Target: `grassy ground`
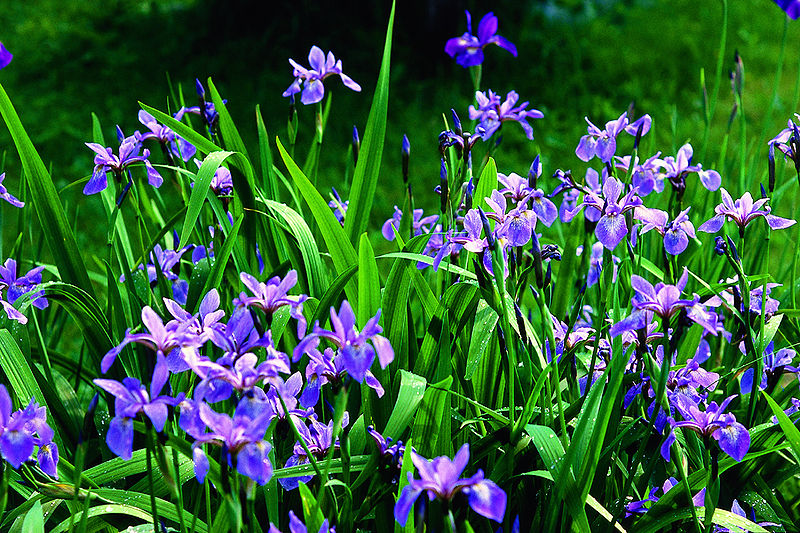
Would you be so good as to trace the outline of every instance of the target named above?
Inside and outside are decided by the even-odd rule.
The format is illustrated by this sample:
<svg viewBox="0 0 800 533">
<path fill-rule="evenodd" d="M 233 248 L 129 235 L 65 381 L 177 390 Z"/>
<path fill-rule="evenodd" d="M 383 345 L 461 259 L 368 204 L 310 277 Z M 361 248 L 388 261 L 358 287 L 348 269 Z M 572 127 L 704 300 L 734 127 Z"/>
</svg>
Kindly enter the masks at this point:
<svg viewBox="0 0 800 533">
<path fill-rule="evenodd" d="M 16 59 L 0 76 L 40 152 L 50 162 L 60 187 L 90 175 L 92 154 L 82 143 L 91 138 L 91 111 L 98 113 L 109 139 L 117 123 L 128 133 L 140 127 L 136 119 L 137 100 L 166 108 L 168 75 L 191 95 L 194 78 L 213 77 L 248 142 L 255 146 L 254 106 L 260 102 L 269 133 L 285 135 L 287 101 L 279 95 L 292 82 L 288 56 L 304 63 L 309 47 L 316 43 L 343 59 L 345 71 L 364 86 L 360 95 L 343 88 L 337 79 L 327 84 L 334 96 L 333 113 L 320 165 L 320 182 L 341 187 L 344 152 L 354 123 L 363 131 L 377 73 L 388 3 L 345 3 L 327 7 L 308 1 L 277 4 L 269 13 L 254 12 L 249 2 L 177 1 L 166 2 L 37 0 L 11 3 L 0 12 L 1 37 Z M 423 3 L 398 7 L 384 177 L 377 199 L 375 227 L 400 199 L 399 184 L 400 137 L 407 132 L 412 144 L 412 178 L 420 205 L 432 207 L 437 203 L 430 191 L 438 181 L 437 133 L 442 129 L 442 114 L 454 107 L 464 118 L 472 96 L 468 73 L 443 53 L 443 41 L 466 30 L 462 7 L 470 8 L 477 19 L 491 8 L 500 19 L 500 33 L 518 44 L 519 57 L 514 58 L 499 48 L 488 49 L 482 85 L 503 94 L 513 89 L 546 115 L 534 123 L 537 144 L 529 143 L 518 126 L 507 127 L 497 158 L 500 171 L 524 173 L 535 155 L 542 152 L 546 176 L 558 168 L 573 168 L 580 176 L 583 167 L 572 153 L 585 128 L 584 115 L 599 124 L 616 117 L 634 101 L 638 114 L 648 112 L 656 124 L 649 147 L 671 153 L 686 140 L 701 145 L 702 119 L 701 68 L 712 78 L 721 27 L 721 1 L 571 1 Z M 735 48 L 743 57 L 746 71 L 745 102 L 749 142 L 777 132 L 797 107 L 796 82 L 798 75 L 796 43 L 800 42 L 800 23 L 788 25 L 789 47 L 773 113 L 766 123 L 785 18 L 770 0 L 730 1 L 728 46 L 725 51 L 725 73 L 732 67 Z M 704 166 L 721 168 L 723 175 L 738 174 L 737 163 L 716 161 L 733 100 L 727 79 L 722 81 L 714 131 Z M 66 200 L 85 217 L 100 206 L 71 191 Z M 301 109 L 301 146 L 309 138 L 314 109 Z M 11 191 L 16 189 L 20 169 L 14 160 L 6 161 Z M 735 153 L 739 134 L 735 124 L 727 153 Z M 751 167 L 759 176 L 767 170 L 764 158 Z M 6 132 L 0 132 L 1 146 L 10 146 Z"/>
</svg>

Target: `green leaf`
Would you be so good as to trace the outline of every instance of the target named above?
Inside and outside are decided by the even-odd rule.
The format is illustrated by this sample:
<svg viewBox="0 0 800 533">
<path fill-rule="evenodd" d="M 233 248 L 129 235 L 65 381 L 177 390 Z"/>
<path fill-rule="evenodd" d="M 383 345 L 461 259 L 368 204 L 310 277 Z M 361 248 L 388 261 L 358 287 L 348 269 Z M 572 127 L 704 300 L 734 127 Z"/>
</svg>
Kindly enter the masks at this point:
<svg viewBox="0 0 800 533">
<path fill-rule="evenodd" d="M 206 198 L 210 191 L 210 185 L 216 172 L 224 160 L 233 154 L 233 152 L 225 151 L 211 152 L 204 160 L 196 176 L 189 201 L 180 238 L 180 244 L 185 246 L 189 241 L 192 232 Z"/>
<path fill-rule="evenodd" d="M 104 312 L 91 294 L 74 285 L 58 282 L 47 282 L 38 287 L 44 291 L 46 297 L 59 303 L 73 319 L 83 334 L 94 368 L 99 368 L 102 357 L 113 347 L 112 334 L 109 322 Z"/>
<path fill-rule="evenodd" d="M 418 453 L 425 457 L 434 457 L 444 455 L 449 455 L 452 444 L 450 437 L 451 433 L 449 392 L 453 379 L 451 375 L 427 389 L 425 393 L 413 426 L 412 436 L 418 447 Z"/>
<path fill-rule="evenodd" d="M 286 167 L 309 207 L 322 233 L 323 238 L 333 261 L 337 274 L 341 274 L 350 267 L 358 263 L 356 252 L 341 226 L 326 202 L 286 151 L 279 139 L 276 139 L 277 146 Z M 357 302 L 357 288 L 356 283 L 352 280 L 346 284 L 345 291 L 352 306 Z"/>
<path fill-rule="evenodd" d="M 349 200 L 349 205 L 345 219 L 345 233 L 351 243 L 355 243 L 357 237 L 367 229 L 370 214 L 380 172 L 385 136 L 388 106 L 391 49 L 395 7 L 393 2 L 386 34 L 382 62 L 374 96 L 353 178 Z"/>
<path fill-rule="evenodd" d="M 491 209 L 484 199 L 491 196 L 492 191 L 498 188 L 498 184 L 497 167 L 494 159 L 490 157 L 481 174 L 477 183 L 474 196 L 475 202 L 475 207 L 480 207 L 485 211 Z"/>
<path fill-rule="evenodd" d="M 34 376 L 28 361 L 21 352 L 16 342 L 8 330 L 2 329 L 0 333 L 0 368 L 7 378 L 13 392 L 20 403 L 27 405 L 32 397 L 41 406 L 47 406 L 45 398 Z"/>
<path fill-rule="evenodd" d="M 359 258 L 358 281 L 359 294 L 358 298 L 357 319 L 362 328 L 366 324 L 368 320 L 375 316 L 379 308 L 381 300 L 380 286 L 380 282 L 377 265 L 373 249 L 370 243 L 367 233 L 362 233 L 359 245 Z"/>
<path fill-rule="evenodd" d="M 383 435 L 396 441 L 399 439 L 411 420 L 418 406 L 423 399 L 426 389 L 427 381 L 422 377 L 404 370 L 400 370 L 400 387 L 397 400 L 388 421 L 385 429 Z"/>
<path fill-rule="evenodd" d="M 224 146 L 230 148 L 232 151 L 241 153 L 245 159 L 250 160 L 247 150 L 241 137 L 224 102 L 210 77 L 207 80 L 208 87 L 215 109 L 219 115 L 219 126 Z"/>
<path fill-rule="evenodd" d="M 296 239 L 300 252 L 308 283 L 309 296 L 320 297 L 325 291 L 327 287 L 327 278 L 326 273 L 317 244 L 309 227 L 301 215 L 286 205 L 266 198 L 257 199 L 264 203 L 273 215 L 283 223 L 284 229 Z M 294 264 L 295 269 L 300 270 L 301 265 Z"/>
<path fill-rule="evenodd" d="M 489 343 L 493 338 L 491 334 L 496 328 L 499 316 L 490 306 L 483 302 L 476 314 L 468 352 L 468 358 L 465 376 L 468 380 L 472 378 L 484 353 Z"/>
<path fill-rule="evenodd" d="M 779 425 L 791 447 L 791 449 L 796 461 L 800 462 L 800 431 L 782 409 L 767 393 L 762 391 L 762 395 L 766 400 L 778 421 Z"/>
<path fill-rule="evenodd" d="M 310 322 L 312 324 L 318 321 L 324 323 L 331 307 L 335 307 L 340 296 L 345 287 L 350 281 L 357 271 L 357 265 L 352 265 L 336 277 L 328 288 L 324 295 L 320 299 L 316 309 Z"/>
<path fill-rule="evenodd" d="M 322 524 L 325 518 L 314 496 L 306 484 L 301 482 L 298 487 L 303 507 L 305 522 L 308 530 L 313 531 L 319 531 Z"/>
<path fill-rule="evenodd" d="M 0 111 L 16 146 L 30 190 L 34 209 L 43 229 L 42 233 L 58 268 L 60 279 L 79 287 L 93 296 L 94 291 L 89 279 L 88 272 L 77 244 L 69 221 L 51 177 L 24 128 L 4 88 L 0 84 Z"/>
<path fill-rule="evenodd" d="M 235 221 L 220 250 L 215 256 L 213 266 L 204 286 L 202 293 L 204 295 L 208 293 L 211 289 L 220 286 L 224 273 L 226 267 L 232 251 L 235 245 L 238 233 L 243 221 L 243 215 L 240 215 Z"/>
<path fill-rule="evenodd" d="M 22 533 L 44 533 L 44 520 L 41 502 L 37 500 L 25 516 L 25 518 L 22 524 Z"/>
</svg>

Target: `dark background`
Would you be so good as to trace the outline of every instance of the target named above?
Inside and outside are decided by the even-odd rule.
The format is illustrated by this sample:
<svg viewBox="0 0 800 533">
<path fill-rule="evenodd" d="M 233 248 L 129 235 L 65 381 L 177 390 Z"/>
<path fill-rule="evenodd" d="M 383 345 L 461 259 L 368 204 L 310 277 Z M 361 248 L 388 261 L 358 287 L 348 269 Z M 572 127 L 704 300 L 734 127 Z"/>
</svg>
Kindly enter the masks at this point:
<svg viewBox="0 0 800 533">
<path fill-rule="evenodd" d="M 345 156 L 353 124 L 363 132 L 379 67 L 390 2 L 346 2 L 210 0 L 136 1 L 12 0 L 0 9 L 0 39 L 15 56 L 0 78 L 45 162 L 51 164 L 58 187 L 90 175 L 93 155 L 82 143 L 91 140 L 91 111 L 99 115 L 107 139 L 112 139 L 116 123 L 128 134 L 143 127 L 137 121 L 138 100 L 167 110 L 168 77 L 194 101 L 194 79 L 212 77 L 253 153 L 257 152 L 254 107 L 259 103 L 270 135 L 285 138 L 288 100 L 280 95 L 292 81 L 289 56 L 306 65 L 309 48 L 315 44 L 342 59 L 344 71 L 363 86 L 361 94 L 345 89 L 337 78 L 326 80 L 326 92 L 333 94 L 333 108 L 320 163 L 321 188 L 335 186 L 346 196 L 344 181 Z M 504 95 L 512 89 L 546 116 L 533 122 L 537 142 L 530 143 L 516 125 L 507 126 L 497 160 L 500 171 L 525 173 L 535 154 L 542 153 L 545 176 L 560 168 L 582 167 L 573 151 L 585 129 L 584 115 L 599 125 L 618 116 L 634 101 L 638 115 L 647 111 L 653 118 L 652 148 L 669 153 L 689 139 L 698 144 L 703 129 L 700 69 L 712 78 L 720 32 L 722 2 L 689 0 L 439 1 L 397 3 L 386 149 L 373 226 L 391 214 L 392 205 L 401 202 L 399 165 L 401 136 L 407 132 L 412 144 L 412 178 L 420 205 L 434 207 L 437 199 L 429 192 L 438 182 L 437 134 L 443 129 L 442 114 L 455 107 L 464 119 L 473 95 L 469 73 L 443 52 L 445 41 L 466 31 L 465 7 L 472 11 L 474 33 L 481 17 L 491 9 L 499 18 L 499 33 L 518 45 L 518 58 L 495 46 L 486 49 L 482 87 Z M 743 55 L 746 70 L 745 107 L 752 133 L 779 131 L 793 111 L 800 23 L 789 24 L 789 48 L 775 110 L 769 124 L 763 125 L 763 113 L 769 103 L 785 16 L 770 0 L 738 0 L 731 3 L 725 71 L 732 67 L 734 48 Z M 732 103 L 729 83 L 723 79 L 713 143 L 720 144 Z M 17 191 L 20 165 L 4 127 L 0 144 L 6 151 L 7 186 Z M 80 196 L 77 186 L 63 195 L 71 210 L 99 211 L 99 200 Z M 313 130 L 314 108 L 299 107 L 301 126 L 298 149 L 302 154 Z M 717 163 L 711 151 L 706 169 Z M 732 137 L 729 153 L 737 148 Z"/>
</svg>

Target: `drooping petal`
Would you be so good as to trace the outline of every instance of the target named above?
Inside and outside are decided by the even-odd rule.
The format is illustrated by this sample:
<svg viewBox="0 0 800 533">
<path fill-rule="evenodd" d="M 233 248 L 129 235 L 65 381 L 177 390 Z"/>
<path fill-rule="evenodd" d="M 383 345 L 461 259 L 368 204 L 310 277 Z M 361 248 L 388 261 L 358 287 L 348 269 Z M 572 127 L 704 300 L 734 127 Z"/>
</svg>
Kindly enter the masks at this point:
<svg viewBox="0 0 800 533">
<path fill-rule="evenodd" d="M 724 428 L 720 428 L 711 435 L 718 441 L 720 448 L 737 462 L 742 460 L 749 450 L 750 442 L 750 436 L 748 430 L 741 424 L 736 421 Z"/>
<path fill-rule="evenodd" d="M 774 230 L 787 228 L 795 224 L 797 222 L 794 220 L 788 219 L 776 216 L 769 214 L 768 213 L 765 217 L 768 224 L 770 228 Z"/>
<path fill-rule="evenodd" d="M 110 421 L 106 442 L 110 450 L 124 460 L 129 460 L 132 456 L 134 430 L 133 426 L 133 422 L 131 418 L 117 416 Z"/>
<path fill-rule="evenodd" d="M 598 239 L 607 250 L 614 250 L 618 244 L 622 241 L 628 231 L 624 216 L 616 215 L 612 216 L 602 216 L 594 232 Z"/>
<path fill-rule="evenodd" d="M 710 219 L 699 226 L 696 230 L 708 233 L 715 233 L 719 231 L 722 227 L 725 221 L 725 215 L 716 215 Z"/>
<path fill-rule="evenodd" d="M 83 190 L 83 194 L 90 195 L 97 193 L 107 188 L 107 180 L 105 168 L 106 167 L 98 165 L 95 168 L 91 178 L 89 180 Z"/>
<path fill-rule="evenodd" d="M 401 527 L 405 526 L 407 522 L 409 514 L 412 508 L 414 503 L 420 495 L 422 491 L 409 484 L 405 486 L 403 490 L 399 496 L 394 509 L 394 517 Z M 409 472 L 409 480 L 412 480 L 412 474 Z"/>
<path fill-rule="evenodd" d="M 471 508 L 477 513 L 487 518 L 494 520 L 501 523 L 505 514 L 507 499 L 507 494 L 496 484 L 492 480 L 485 479 L 464 490 L 468 493 L 468 501 Z"/>
</svg>

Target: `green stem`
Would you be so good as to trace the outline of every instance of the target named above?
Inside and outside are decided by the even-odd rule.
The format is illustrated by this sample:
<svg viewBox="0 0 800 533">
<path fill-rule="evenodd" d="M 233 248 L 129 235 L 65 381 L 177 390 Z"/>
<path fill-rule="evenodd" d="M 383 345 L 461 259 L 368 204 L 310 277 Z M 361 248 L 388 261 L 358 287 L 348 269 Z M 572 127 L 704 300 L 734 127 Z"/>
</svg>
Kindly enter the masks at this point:
<svg viewBox="0 0 800 533">
<path fill-rule="evenodd" d="M 151 455 L 154 447 L 153 430 L 149 422 L 147 425 L 147 437 L 146 460 L 146 465 L 150 496 L 152 520 L 153 519 L 154 532 L 159 531 L 159 524 L 157 507 L 155 493 L 153 477 L 152 459 Z"/>
</svg>

